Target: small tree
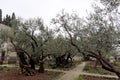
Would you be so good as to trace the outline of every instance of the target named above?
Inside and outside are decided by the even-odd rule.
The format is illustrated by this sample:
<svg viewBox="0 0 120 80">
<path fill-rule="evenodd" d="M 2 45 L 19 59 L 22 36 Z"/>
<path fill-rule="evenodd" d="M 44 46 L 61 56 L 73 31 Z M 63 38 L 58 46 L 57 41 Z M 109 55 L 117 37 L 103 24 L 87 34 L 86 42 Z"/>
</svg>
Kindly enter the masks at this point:
<svg viewBox="0 0 120 80">
<path fill-rule="evenodd" d="M 2 23 L 2 9 L 0 9 L 0 23 Z"/>
<path fill-rule="evenodd" d="M 16 19 L 15 13 L 13 11 L 12 16 L 12 20 Z"/>
</svg>

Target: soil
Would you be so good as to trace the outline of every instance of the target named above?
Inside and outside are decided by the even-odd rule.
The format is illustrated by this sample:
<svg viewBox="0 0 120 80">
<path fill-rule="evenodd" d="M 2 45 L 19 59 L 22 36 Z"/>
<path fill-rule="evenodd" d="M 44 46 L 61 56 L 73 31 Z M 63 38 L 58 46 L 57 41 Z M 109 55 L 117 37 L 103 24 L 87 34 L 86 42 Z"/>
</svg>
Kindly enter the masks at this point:
<svg viewBox="0 0 120 80">
<path fill-rule="evenodd" d="M 20 75 L 18 70 L 12 70 L 8 71 L 0 71 L 0 80 L 46 80 L 55 79 L 56 77 L 57 76 L 61 73 L 55 72 L 45 71 L 45 73 L 41 73 L 35 72 L 37 73 L 33 76 L 26 76 L 22 74 L 21 73 Z"/>
<path fill-rule="evenodd" d="M 107 78 L 99 77 L 89 76 L 85 76 L 85 75 L 81 77 L 85 80 L 116 80 L 118 79 L 111 78 Z"/>
</svg>

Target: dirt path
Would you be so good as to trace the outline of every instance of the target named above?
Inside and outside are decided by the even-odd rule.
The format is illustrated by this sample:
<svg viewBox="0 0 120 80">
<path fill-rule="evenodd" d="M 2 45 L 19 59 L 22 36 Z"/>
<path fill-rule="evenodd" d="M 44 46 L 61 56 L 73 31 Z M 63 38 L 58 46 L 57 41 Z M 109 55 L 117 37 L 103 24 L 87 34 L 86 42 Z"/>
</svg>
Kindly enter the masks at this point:
<svg viewBox="0 0 120 80">
<path fill-rule="evenodd" d="M 58 79 L 56 80 L 73 80 L 80 75 L 80 74 L 84 68 L 84 66 L 85 66 L 87 62 L 83 62 L 79 65 L 75 67 L 77 68 L 71 69 L 73 70 L 68 71 L 62 76 Z"/>
</svg>

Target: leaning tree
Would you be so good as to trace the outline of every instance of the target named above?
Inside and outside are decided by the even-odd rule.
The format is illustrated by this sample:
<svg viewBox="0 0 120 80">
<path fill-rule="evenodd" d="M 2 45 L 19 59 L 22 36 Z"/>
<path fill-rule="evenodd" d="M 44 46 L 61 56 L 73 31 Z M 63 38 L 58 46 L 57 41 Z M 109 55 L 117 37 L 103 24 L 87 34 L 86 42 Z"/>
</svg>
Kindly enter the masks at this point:
<svg viewBox="0 0 120 80">
<path fill-rule="evenodd" d="M 78 51 L 80 54 L 81 52 L 84 58 L 85 58 L 89 56 L 92 57 L 96 58 L 100 63 L 102 67 L 103 68 L 109 71 L 116 73 L 117 76 L 120 77 L 120 71 L 115 67 L 109 63 L 106 59 L 106 55 L 109 55 L 115 53 L 116 48 L 116 44 L 120 44 L 118 42 L 119 39 L 117 37 L 119 32 L 118 31 L 118 27 L 116 27 L 120 24 L 117 24 L 117 19 L 112 19 L 116 17 L 114 16 L 116 15 L 112 16 L 113 12 L 107 12 L 105 8 L 105 10 L 100 8 L 101 7 L 95 6 L 95 10 L 93 14 L 92 12 L 88 18 L 84 20 L 78 17 L 78 15 L 74 14 L 69 14 L 64 12 L 64 11 L 60 14 L 58 14 L 56 18 L 53 19 L 53 24 L 54 24 L 61 29 L 59 30 L 62 31 L 64 30 L 65 34 L 67 33 L 67 39 L 69 39 L 70 44 L 74 46 Z"/>
</svg>

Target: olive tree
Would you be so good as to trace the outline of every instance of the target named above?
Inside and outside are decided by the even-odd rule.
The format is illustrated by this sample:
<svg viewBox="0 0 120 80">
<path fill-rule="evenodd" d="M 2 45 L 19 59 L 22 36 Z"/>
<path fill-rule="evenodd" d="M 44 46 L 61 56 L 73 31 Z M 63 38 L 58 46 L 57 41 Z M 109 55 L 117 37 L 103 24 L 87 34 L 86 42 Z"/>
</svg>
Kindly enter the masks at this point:
<svg viewBox="0 0 120 80">
<path fill-rule="evenodd" d="M 47 46 L 45 47 L 47 47 L 46 51 L 49 52 L 52 57 L 52 59 L 56 62 L 54 62 L 56 67 L 64 67 L 68 65 L 68 64 L 72 62 L 72 59 L 76 52 L 75 48 L 70 44 L 69 43 L 63 36 L 64 35 L 58 34 L 60 35 L 57 35 L 53 38 L 47 42 Z"/>
<path fill-rule="evenodd" d="M 35 62 L 40 65 L 39 70 L 39 72 L 44 72 L 43 59 L 44 59 L 46 55 L 44 55 L 44 48 L 45 50 L 44 46 L 45 44 L 49 39 L 49 35 L 51 35 L 52 31 L 48 29 L 48 28 L 44 26 L 42 19 L 38 18 L 39 19 L 31 19 L 23 22 L 19 20 L 18 22 L 13 21 L 12 24 L 13 26 L 11 28 L 11 33 L 9 34 L 1 34 L 2 37 L 3 35 L 2 39 L 3 40 L 7 38 L 9 38 L 11 43 L 13 44 L 15 51 L 17 54 L 19 62 L 19 65 L 23 74 L 28 75 L 33 75 L 35 71 Z"/>
<path fill-rule="evenodd" d="M 105 55 L 107 55 L 111 53 L 115 50 L 115 44 L 117 39 L 116 34 L 116 27 L 113 23 L 113 20 L 110 19 L 112 18 L 107 15 L 109 14 L 105 14 L 106 12 L 98 7 L 95 10 L 95 12 L 90 14 L 90 15 L 86 20 L 82 20 L 75 14 L 71 14 L 63 12 L 61 13 L 63 14 L 58 14 L 56 18 L 53 19 L 53 25 L 54 23 L 57 27 L 61 28 L 61 32 L 63 29 L 66 35 L 66 33 L 69 35 L 65 36 L 69 39 L 71 45 L 73 45 L 78 51 L 79 52 L 83 55 L 85 59 L 86 57 L 87 56 L 93 57 L 95 58 L 101 63 L 102 67 L 103 68 L 109 71 L 116 73 L 117 76 L 120 77 L 120 72 L 105 59 Z"/>
<path fill-rule="evenodd" d="M 22 26 L 18 27 L 20 28 L 19 33 L 21 33 L 17 35 L 20 35 L 17 37 L 23 37 L 25 37 L 20 40 L 19 38 L 18 39 L 23 42 L 19 42 L 22 43 L 22 47 L 25 49 L 26 49 L 27 52 L 31 53 L 32 57 L 36 62 L 37 63 L 38 63 L 40 67 L 39 68 L 39 72 L 43 72 L 42 73 L 44 72 L 44 68 L 43 63 L 44 65 L 44 58 L 48 55 L 46 54 L 45 53 L 45 45 L 47 41 L 48 41 L 51 36 L 52 32 L 53 31 L 47 28 L 49 27 L 45 27 L 44 23 L 43 23 L 42 19 L 38 18 L 39 19 L 31 19 L 27 21 L 26 21 L 20 25 Z M 22 34 L 24 35 L 21 35 Z"/>
</svg>

